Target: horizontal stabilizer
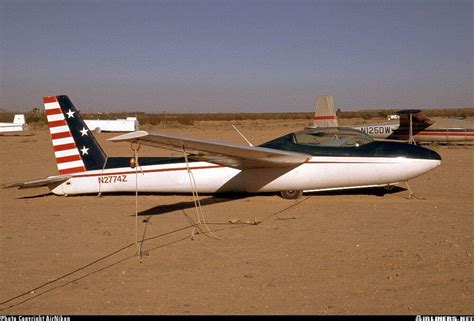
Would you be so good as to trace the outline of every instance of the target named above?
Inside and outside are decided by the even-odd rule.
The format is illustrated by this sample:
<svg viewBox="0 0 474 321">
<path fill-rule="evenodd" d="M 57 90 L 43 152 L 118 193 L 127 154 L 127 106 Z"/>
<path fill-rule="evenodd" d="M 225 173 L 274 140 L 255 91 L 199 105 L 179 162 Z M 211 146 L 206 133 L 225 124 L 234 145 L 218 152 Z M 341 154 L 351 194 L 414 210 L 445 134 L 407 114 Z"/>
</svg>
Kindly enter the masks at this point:
<svg viewBox="0 0 474 321">
<path fill-rule="evenodd" d="M 221 165 L 240 169 L 251 168 L 274 167 L 287 167 L 300 165 L 309 159 L 312 155 L 254 146 L 246 146 L 212 141 L 201 139 L 196 139 L 176 136 L 151 133 L 144 131 L 137 131 L 108 139 L 114 142 L 138 142 L 142 144 L 165 149 L 177 151 L 185 151 L 192 156 L 192 160 L 201 160 Z"/>
<path fill-rule="evenodd" d="M 46 186 L 48 186 L 52 184 L 58 184 L 66 181 L 73 176 L 69 175 L 61 175 L 59 176 L 52 176 L 45 179 L 30 181 L 23 182 L 19 182 L 7 184 L 4 185 L 3 188 L 11 188 L 18 187 L 19 189 L 34 188 Z"/>
</svg>

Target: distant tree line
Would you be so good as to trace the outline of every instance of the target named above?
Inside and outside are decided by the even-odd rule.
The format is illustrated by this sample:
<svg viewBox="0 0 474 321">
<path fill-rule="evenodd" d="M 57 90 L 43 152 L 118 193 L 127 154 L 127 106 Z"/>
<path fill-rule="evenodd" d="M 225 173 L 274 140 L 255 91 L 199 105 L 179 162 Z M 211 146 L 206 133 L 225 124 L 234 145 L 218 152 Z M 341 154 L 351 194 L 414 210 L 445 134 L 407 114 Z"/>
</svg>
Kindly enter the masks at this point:
<svg viewBox="0 0 474 321">
<path fill-rule="evenodd" d="M 141 125 L 151 125 L 174 124 L 186 126 L 191 126 L 197 121 L 232 121 L 255 120 L 311 120 L 315 113 L 313 112 L 263 113 L 189 113 L 175 114 L 167 113 L 153 114 L 142 112 L 122 112 L 118 113 L 82 113 L 83 119 L 124 119 L 128 117 L 136 117 Z M 389 115 L 396 114 L 398 109 L 370 110 L 350 111 L 343 111 L 337 109 L 338 118 L 344 119 L 359 118 L 366 120 L 370 119 L 385 118 Z M 460 109 L 422 109 L 423 113 L 430 117 L 474 117 L 474 108 L 462 108 Z M 32 111 L 25 113 L 27 123 L 33 126 L 41 127 L 47 125 L 47 121 L 45 113 L 37 108 Z M 0 112 L 0 122 L 12 122 L 15 113 L 7 112 Z"/>
</svg>

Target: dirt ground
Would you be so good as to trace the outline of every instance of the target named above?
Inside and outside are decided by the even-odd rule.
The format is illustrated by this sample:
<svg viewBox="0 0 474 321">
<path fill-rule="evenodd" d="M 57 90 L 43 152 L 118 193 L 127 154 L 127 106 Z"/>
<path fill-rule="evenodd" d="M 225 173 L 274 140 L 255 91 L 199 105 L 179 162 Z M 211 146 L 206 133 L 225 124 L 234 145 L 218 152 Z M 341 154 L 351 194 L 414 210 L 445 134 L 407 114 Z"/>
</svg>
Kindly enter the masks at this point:
<svg viewBox="0 0 474 321">
<path fill-rule="evenodd" d="M 194 233 L 189 222 L 198 220 L 191 195 L 138 195 L 139 218 L 135 225 L 135 195 L 117 195 L 60 197 L 50 194 L 47 188 L 25 190 L 1 189 L 0 262 L 0 314 L 313 314 L 472 314 L 474 298 L 474 231 L 473 227 L 474 199 L 474 147 L 453 147 L 433 146 L 443 159 L 442 166 L 409 182 L 418 199 L 408 199 L 408 191 L 403 186 L 383 195 L 376 189 L 308 194 L 297 200 L 285 200 L 276 195 L 200 195 L 207 226 L 201 225 L 203 231 L 210 229 L 213 233 Z M 43 178 L 57 172 L 48 130 L 34 130 L 32 136 L 0 136 L 1 184 L 18 181 Z M 246 144 L 228 123 L 201 122 L 189 127 L 155 127 L 155 131 Z M 236 123 L 250 141 L 257 144 L 307 125 L 304 121 L 246 121 Z M 95 134 L 108 155 L 132 155 L 129 145 L 105 141 L 116 134 Z M 164 155 L 170 152 L 143 147 L 140 156 Z M 137 255 L 136 239 L 141 241 L 142 258 Z"/>
</svg>

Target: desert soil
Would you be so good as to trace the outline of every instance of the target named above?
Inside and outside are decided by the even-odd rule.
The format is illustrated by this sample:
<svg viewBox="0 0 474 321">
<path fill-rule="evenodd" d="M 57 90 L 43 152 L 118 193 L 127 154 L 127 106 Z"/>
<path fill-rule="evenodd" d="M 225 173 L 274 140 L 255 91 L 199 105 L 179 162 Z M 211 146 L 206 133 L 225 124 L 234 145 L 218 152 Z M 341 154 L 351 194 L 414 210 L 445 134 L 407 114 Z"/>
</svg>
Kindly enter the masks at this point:
<svg viewBox="0 0 474 321">
<path fill-rule="evenodd" d="M 442 166 L 409 182 L 417 198 L 410 199 L 404 185 L 384 195 L 374 188 L 348 192 L 308 194 L 297 200 L 285 200 L 276 195 L 201 195 L 202 210 L 210 233 L 193 232 L 190 222 L 198 220 L 191 195 L 138 195 L 139 218 L 135 220 L 135 195 L 116 195 L 61 197 L 50 194 L 47 188 L 25 190 L 1 189 L 0 262 L 0 314 L 414 314 L 472 314 L 474 298 L 474 230 L 473 226 L 474 200 L 474 147 L 431 146 L 443 157 Z M 32 136 L 0 136 L 1 183 L 44 178 L 57 172 L 48 129 L 35 129 Z M 187 127 L 154 127 L 155 131 L 246 144 L 227 122 L 203 122 Z M 307 125 L 304 121 L 248 121 L 237 123 L 239 128 L 253 143 L 257 144 Z M 95 135 L 108 155 L 132 155 L 129 145 L 107 142 L 116 133 Z M 165 155 L 166 151 L 143 147 L 140 156 Z M 136 239 L 141 245 L 141 259 L 137 254 Z"/>
</svg>

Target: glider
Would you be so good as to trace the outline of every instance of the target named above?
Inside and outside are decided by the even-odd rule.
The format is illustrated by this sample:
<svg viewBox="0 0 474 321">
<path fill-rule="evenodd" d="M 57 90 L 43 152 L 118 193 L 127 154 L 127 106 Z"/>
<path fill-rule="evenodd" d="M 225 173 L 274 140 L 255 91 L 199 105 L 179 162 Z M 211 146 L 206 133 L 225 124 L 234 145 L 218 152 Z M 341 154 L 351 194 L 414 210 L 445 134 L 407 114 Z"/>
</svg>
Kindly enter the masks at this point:
<svg viewBox="0 0 474 321">
<path fill-rule="evenodd" d="M 288 199 L 299 198 L 304 191 L 316 191 L 392 185 L 421 175 L 441 165 L 441 157 L 431 149 L 404 143 L 375 141 L 365 133 L 349 128 L 311 128 L 281 136 L 258 146 L 247 146 L 194 138 L 140 131 L 125 134 L 108 139 L 113 142 L 126 142 L 136 146 L 140 144 L 182 152 L 184 157 L 139 157 L 132 163 L 130 157 L 108 157 L 96 140 L 67 95 L 44 97 L 44 104 L 59 174 L 38 180 L 9 184 L 3 187 L 29 188 L 47 186 L 57 195 L 92 194 L 114 192 L 189 193 L 196 192 L 209 194 L 238 192 L 251 193 L 275 192 Z"/>
</svg>

